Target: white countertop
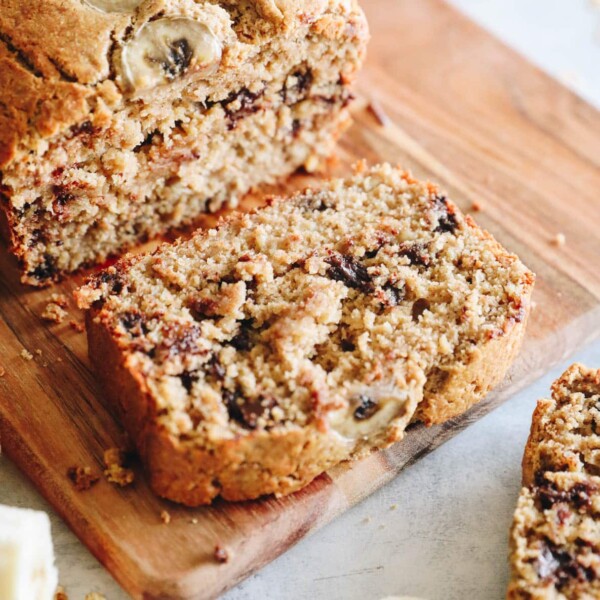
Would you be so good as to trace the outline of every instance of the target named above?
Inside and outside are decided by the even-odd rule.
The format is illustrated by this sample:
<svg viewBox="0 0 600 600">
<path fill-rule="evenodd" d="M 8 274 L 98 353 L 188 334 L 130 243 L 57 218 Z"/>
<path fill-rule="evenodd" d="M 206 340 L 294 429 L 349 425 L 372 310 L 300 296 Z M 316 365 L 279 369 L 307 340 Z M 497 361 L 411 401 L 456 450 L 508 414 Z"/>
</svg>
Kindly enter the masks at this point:
<svg viewBox="0 0 600 600">
<path fill-rule="evenodd" d="M 520 484 L 520 461 L 536 398 L 548 395 L 549 385 L 571 361 L 578 360 L 592 366 L 600 366 L 600 343 L 596 343 L 570 360 L 398 476 L 390 484 L 316 534 L 304 541 L 226 595 L 227 600 L 278 599 L 376 600 L 388 595 L 412 595 L 429 600 L 502 599 L 509 573 L 506 559 L 508 530 Z M 454 4 L 600 108 L 600 11 L 589 0 L 453 0 Z M 82 600 L 89 591 L 100 591 L 110 600 L 124 600 L 128 597 L 52 511 L 24 476 L 5 458 L 0 458 L 0 503 L 48 510 L 51 515 L 61 581 L 72 600 Z"/>
</svg>

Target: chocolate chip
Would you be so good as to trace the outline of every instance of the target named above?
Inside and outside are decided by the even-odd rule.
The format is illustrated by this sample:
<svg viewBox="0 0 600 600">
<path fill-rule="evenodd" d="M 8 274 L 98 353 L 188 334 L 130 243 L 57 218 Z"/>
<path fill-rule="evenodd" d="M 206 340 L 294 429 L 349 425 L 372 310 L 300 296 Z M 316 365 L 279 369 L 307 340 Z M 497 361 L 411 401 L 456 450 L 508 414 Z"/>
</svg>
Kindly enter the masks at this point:
<svg viewBox="0 0 600 600">
<path fill-rule="evenodd" d="M 70 129 L 73 136 L 84 135 L 88 135 L 94 133 L 95 129 L 90 121 L 88 120 L 73 126 Z"/>
<path fill-rule="evenodd" d="M 356 344 L 351 341 L 347 339 L 343 339 L 340 344 L 342 351 L 347 352 L 353 352 L 356 348 Z"/>
<path fill-rule="evenodd" d="M 154 356 L 158 361 L 163 361 L 171 357 L 181 354 L 201 354 L 206 353 L 198 347 L 198 341 L 201 336 L 201 331 L 198 326 L 185 323 L 172 323 L 165 326 L 163 330 L 163 338 L 161 343 L 156 349 Z"/>
<path fill-rule="evenodd" d="M 429 266 L 431 259 L 428 253 L 428 248 L 426 244 L 420 243 L 405 243 L 401 244 L 398 252 L 400 256 L 406 257 L 412 265 Z"/>
<path fill-rule="evenodd" d="M 310 194 L 302 198 L 299 203 L 301 207 L 314 212 L 323 212 L 329 209 L 337 209 L 337 203 L 330 195 L 323 192 L 311 192 Z"/>
<path fill-rule="evenodd" d="M 330 266 L 327 272 L 328 276 L 333 280 L 340 281 L 350 288 L 357 289 L 364 293 L 370 293 L 374 291 L 374 286 L 366 267 L 352 256 L 335 254 L 325 260 Z"/>
<path fill-rule="evenodd" d="M 559 591 L 573 581 L 582 583 L 594 581 L 596 577 L 594 569 L 590 567 L 586 567 L 579 562 L 577 557 L 569 552 L 560 548 L 548 540 L 547 540 L 539 555 L 536 566 L 539 578 L 545 581 L 554 581 Z"/>
<path fill-rule="evenodd" d="M 170 42 L 168 57 L 162 64 L 162 68 L 170 79 L 173 79 L 180 76 L 186 71 L 190 64 L 193 56 L 193 52 L 189 42 L 184 38 Z"/>
<path fill-rule="evenodd" d="M 354 411 L 354 418 L 359 421 L 366 420 L 373 416 L 377 412 L 379 408 L 378 404 L 372 399 L 368 395 L 361 394 L 353 399 L 352 402 L 358 404 Z"/>
<path fill-rule="evenodd" d="M 264 416 L 269 417 L 271 411 L 277 404 L 274 399 L 268 399 L 263 396 L 253 399 L 244 398 L 239 392 L 232 392 L 228 390 L 224 390 L 222 396 L 230 418 L 246 428 L 252 430 L 257 428 L 259 419 Z"/>
<path fill-rule="evenodd" d="M 28 272 L 28 275 L 33 277 L 37 279 L 41 282 L 53 279 L 56 277 L 58 271 L 55 266 L 55 262 L 54 258 L 47 255 L 45 255 L 42 263 L 36 266 L 33 271 Z"/>
<path fill-rule="evenodd" d="M 280 93 L 283 100 L 288 106 L 295 104 L 304 100 L 308 97 L 314 80 L 314 76 L 311 70 L 305 67 L 301 67 L 293 71 L 284 86 Z M 290 84 L 293 79 L 293 84 Z"/>
<path fill-rule="evenodd" d="M 412 317 L 413 321 L 418 322 L 419 318 L 422 316 L 425 311 L 430 309 L 430 305 L 429 301 L 423 298 L 420 298 L 414 302 L 412 309 Z"/>
<path fill-rule="evenodd" d="M 97 276 L 98 282 L 107 284 L 107 286 L 109 289 L 109 293 L 117 295 L 121 293 L 124 289 L 125 285 L 122 275 L 118 271 L 114 270 L 104 271 Z"/>
<path fill-rule="evenodd" d="M 240 328 L 238 334 L 231 339 L 230 344 L 232 346 L 239 351 L 247 351 L 251 350 L 253 346 L 252 333 L 252 327 L 253 319 L 247 319 L 240 321 Z"/>
<path fill-rule="evenodd" d="M 135 311 L 129 311 L 122 314 L 120 318 L 121 323 L 125 329 L 134 335 L 138 336 L 143 334 L 147 334 L 149 330 L 146 325 L 144 316 L 140 313 Z"/>
<path fill-rule="evenodd" d="M 435 230 L 437 232 L 442 232 L 454 233 L 458 225 L 457 217 L 449 207 L 447 198 L 444 196 L 436 196 L 434 199 L 434 205 L 435 209 L 438 214 L 438 224 Z"/>
<path fill-rule="evenodd" d="M 193 384 L 199 380 L 199 375 L 198 371 L 187 371 L 187 370 L 182 373 L 178 376 L 181 380 L 182 384 L 189 394 L 192 390 Z"/>
<path fill-rule="evenodd" d="M 257 112 L 262 108 L 256 101 L 264 94 L 264 90 L 256 93 L 251 91 L 247 88 L 243 88 L 241 91 L 231 93 L 226 99 L 221 102 L 224 108 L 228 121 L 228 129 L 232 130 L 236 128 L 238 121 Z M 237 105 L 237 109 L 230 106 L 235 103 Z"/>
<path fill-rule="evenodd" d="M 545 479 L 544 474 L 538 474 L 534 493 L 542 509 L 547 510 L 560 503 L 564 503 L 572 505 L 579 511 L 590 510 L 592 498 L 592 494 L 597 490 L 593 485 L 582 483 L 577 483 L 567 490 L 560 490 L 552 482 Z"/>
</svg>

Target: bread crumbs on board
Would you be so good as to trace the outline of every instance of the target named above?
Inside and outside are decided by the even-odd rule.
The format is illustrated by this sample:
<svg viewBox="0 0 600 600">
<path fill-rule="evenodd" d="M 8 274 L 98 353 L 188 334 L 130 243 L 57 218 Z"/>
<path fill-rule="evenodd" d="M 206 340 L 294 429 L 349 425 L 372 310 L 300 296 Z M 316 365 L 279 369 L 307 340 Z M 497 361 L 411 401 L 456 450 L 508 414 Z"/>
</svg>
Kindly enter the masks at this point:
<svg viewBox="0 0 600 600">
<path fill-rule="evenodd" d="M 34 356 L 30 352 L 25 349 L 23 349 L 20 354 L 21 358 L 22 358 L 25 360 L 29 361 L 33 360 Z"/>
<path fill-rule="evenodd" d="M 114 483 L 122 487 L 129 485 L 134 481 L 135 477 L 134 471 L 124 466 L 126 461 L 125 453 L 121 450 L 117 448 L 110 448 L 105 450 L 103 458 L 105 466 L 104 474 L 106 478 L 110 483 Z"/>
<path fill-rule="evenodd" d="M 77 491 L 84 491 L 88 490 L 92 487 L 99 481 L 100 477 L 92 472 L 92 469 L 88 466 L 84 467 L 78 466 L 68 468 L 67 475 L 74 485 Z"/>
</svg>

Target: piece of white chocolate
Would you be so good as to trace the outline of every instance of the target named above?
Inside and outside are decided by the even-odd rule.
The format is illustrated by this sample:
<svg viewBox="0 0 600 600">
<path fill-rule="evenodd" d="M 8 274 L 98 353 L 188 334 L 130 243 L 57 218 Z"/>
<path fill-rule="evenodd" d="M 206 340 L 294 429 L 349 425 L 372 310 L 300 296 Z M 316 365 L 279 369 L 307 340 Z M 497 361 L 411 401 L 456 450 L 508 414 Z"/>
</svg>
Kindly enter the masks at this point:
<svg viewBox="0 0 600 600">
<path fill-rule="evenodd" d="M 58 583 L 58 573 L 54 563 L 54 555 L 49 518 L 46 513 L 42 512 L 5 506 L 0 506 L 0 600 L 52 600 Z"/>
</svg>

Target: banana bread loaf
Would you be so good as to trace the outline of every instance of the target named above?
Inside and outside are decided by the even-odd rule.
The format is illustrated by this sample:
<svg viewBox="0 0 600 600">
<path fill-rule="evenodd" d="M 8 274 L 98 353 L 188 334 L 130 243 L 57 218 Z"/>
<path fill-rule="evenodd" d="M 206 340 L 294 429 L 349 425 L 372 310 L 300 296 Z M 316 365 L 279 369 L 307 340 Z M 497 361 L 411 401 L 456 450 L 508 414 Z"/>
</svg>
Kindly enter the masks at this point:
<svg viewBox="0 0 600 600">
<path fill-rule="evenodd" d="M 531 431 L 524 455 L 523 466 L 524 485 L 515 514 L 511 538 L 511 558 L 512 578 L 508 592 L 508 599 L 600 599 L 600 471 L 600 393 L 600 370 L 591 370 L 577 364 L 571 367 L 552 386 L 552 398 L 539 401 L 533 416 Z"/>
<path fill-rule="evenodd" d="M 40 286 L 86 264 L 99 262 L 137 242 L 193 220 L 203 211 L 217 209 L 226 201 L 232 204 L 252 187 L 288 175 L 301 166 L 313 171 L 332 151 L 334 143 L 348 123 L 349 88 L 362 61 L 368 36 L 366 21 L 355 0 L 0 0 L 0 208 L 13 250 L 22 265 L 24 282 Z"/>
<path fill-rule="evenodd" d="M 232 215 L 216 229 L 199 232 L 190 240 L 162 246 L 153 254 L 127 258 L 93 278 L 76 293 L 80 307 L 86 308 L 90 356 L 148 468 L 153 488 L 162 496 L 191 505 L 210 502 L 216 495 L 235 500 L 295 491 L 336 463 L 399 440 L 411 419 L 439 422 L 465 411 L 503 377 L 519 346 L 528 314 L 534 275 L 434 187 L 385 164 L 284 201 L 276 200 L 253 213 Z"/>
</svg>

